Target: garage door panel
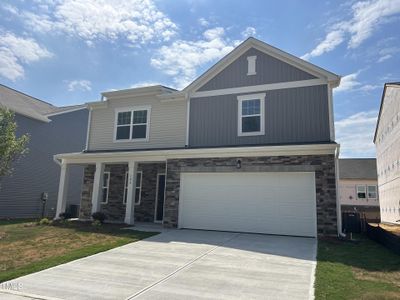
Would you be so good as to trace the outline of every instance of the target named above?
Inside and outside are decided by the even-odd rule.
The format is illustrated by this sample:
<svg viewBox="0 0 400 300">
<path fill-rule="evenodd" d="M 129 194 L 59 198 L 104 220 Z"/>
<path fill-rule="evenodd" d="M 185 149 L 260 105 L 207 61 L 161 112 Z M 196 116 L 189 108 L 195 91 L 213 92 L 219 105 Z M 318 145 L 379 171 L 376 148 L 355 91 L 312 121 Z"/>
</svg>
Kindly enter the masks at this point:
<svg viewBox="0 0 400 300">
<path fill-rule="evenodd" d="M 267 233 L 306 236 L 316 236 L 316 228 L 315 173 L 286 172 L 264 173 L 242 173 L 181 173 L 181 187 L 179 217 L 179 227 L 202 229 Z"/>
</svg>

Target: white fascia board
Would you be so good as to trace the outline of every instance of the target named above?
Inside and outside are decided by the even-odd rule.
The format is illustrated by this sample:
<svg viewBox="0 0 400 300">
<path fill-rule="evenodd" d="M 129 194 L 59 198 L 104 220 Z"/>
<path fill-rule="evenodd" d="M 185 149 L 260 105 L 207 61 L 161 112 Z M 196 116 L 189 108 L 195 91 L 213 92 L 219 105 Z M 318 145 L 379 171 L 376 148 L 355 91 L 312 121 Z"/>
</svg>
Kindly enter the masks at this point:
<svg viewBox="0 0 400 300">
<path fill-rule="evenodd" d="M 198 158 L 229 157 L 251 157 L 264 156 L 317 155 L 321 155 L 336 154 L 338 144 L 311 144 L 309 145 L 295 145 L 273 146 L 240 147 L 218 148 L 181 149 L 169 150 L 134 151 L 109 152 L 95 153 L 68 153 L 55 155 L 54 158 L 64 163 L 77 164 L 81 164 L 101 162 L 108 163 L 118 163 L 132 161 L 144 162 L 157 161 L 165 161 L 169 159 Z"/>
<path fill-rule="evenodd" d="M 296 81 L 267 84 L 251 86 L 246 86 L 242 87 L 221 89 L 218 90 L 202 91 L 195 92 L 190 96 L 194 98 L 217 96 L 230 94 L 253 93 L 281 89 L 285 89 L 303 87 L 313 86 L 327 84 L 329 83 L 326 80 L 317 78 L 319 79 L 312 79 Z"/>
<path fill-rule="evenodd" d="M 66 110 L 53 113 L 46 114 L 47 117 L 49 117 L 63 114 L 77 111 L 85 109 L 87 109 L 87 107 L 85 104 L 84 106 L 73 108 Z"/>
</svg>

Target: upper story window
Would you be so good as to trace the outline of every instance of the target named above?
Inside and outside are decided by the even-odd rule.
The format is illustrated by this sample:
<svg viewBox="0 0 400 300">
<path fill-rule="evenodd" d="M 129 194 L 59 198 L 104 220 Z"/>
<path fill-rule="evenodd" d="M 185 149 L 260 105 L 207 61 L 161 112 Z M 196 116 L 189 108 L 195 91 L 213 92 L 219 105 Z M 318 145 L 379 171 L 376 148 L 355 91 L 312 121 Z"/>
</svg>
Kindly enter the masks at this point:
<svg viewBox="0 0 400 300">
<path fill-rule="evenodd" d="M 357 191 L 357 198 L 360 199 L 365 199 L 366 197 L 366 186 L 364 185 L 357 185 L 356 189 Z"/>
<path fill-rule="evenodd" d="M 377 186 L 375 185 L 368 185 L 367 188 L 368 194 L 368 198 L 371 199 L 376 199 L 377 197 Z"/>
<path fill-rule="evenodd" d="M 115 129 L 115 141 L 148 141 L 149 137 L 150 111 L 151 110 L 149 106 L 142 106 L 126 109 L 120 109 L 116 111 L 116 115 L 115 120 L 116 120 Z"/>
<path fill-rule="evenodd" d="M 244 136 L 263 135 L 265 132 L 265 93 L 258 94 L 246 95 L 238 96 L 238 136 Z"/>
</svg>

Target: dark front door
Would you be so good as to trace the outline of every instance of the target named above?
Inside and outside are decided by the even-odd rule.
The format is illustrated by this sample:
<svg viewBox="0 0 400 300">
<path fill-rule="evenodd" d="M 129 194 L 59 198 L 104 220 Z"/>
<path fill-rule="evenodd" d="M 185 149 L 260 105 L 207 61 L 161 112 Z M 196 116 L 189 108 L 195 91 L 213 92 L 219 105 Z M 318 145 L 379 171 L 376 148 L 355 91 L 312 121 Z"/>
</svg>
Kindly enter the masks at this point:
<svg viewBox="0 0 400 300">
<path fill-rule="evenodd" d="M 165 174 L 158 174 L 157 194 L 157 198 L 155 216 L 155 221 L 157 222 L 161 222 L 163 221 L 164 209 L 165 187 Z"/>
</svg>

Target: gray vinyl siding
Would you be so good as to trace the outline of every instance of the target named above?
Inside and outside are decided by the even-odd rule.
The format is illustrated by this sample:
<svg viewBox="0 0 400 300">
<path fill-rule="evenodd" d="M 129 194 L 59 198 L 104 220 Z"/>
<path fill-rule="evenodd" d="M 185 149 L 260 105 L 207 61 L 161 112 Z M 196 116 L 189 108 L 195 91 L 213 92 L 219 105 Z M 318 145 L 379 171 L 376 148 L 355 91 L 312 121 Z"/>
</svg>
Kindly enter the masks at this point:
<svg viewBox="0 0 400 300">
<path fill-rule="evenodd" d="M 47 192 L 49 197 L 45 209 L 45 215 L 51 217 L 55 215 L 60 173 L 60 166 L 53 161 L 53 155 L 60 153 L 75 152 L 82 151 L 85 146 L 88 110 L 80 110 L 51 117 L 51 122 L 47 123 L 31 119 L 20 115 L 16 115 L 16 121 L 18 125 L 17 135 L 29 133 L 30 137 L 30 141 L 28 145 L 29 151 L 26 155 L 18 160 L 14 165 L 14 170 L 11 176 L 4 177 L 0 179 L 0 218 L 20 218 L 41 217 L 42 205 L 40 198 L 42 192 Z M 83 179 L 83 167 L 79 166 L 73 166 L 70 171 L 70 177 L 67 202 L 67 205 L 74 204 L 80 204 L 81 187 Z"/>
<path fill-rule="evenodd" d="M 98 108 L 93 110 L 91 114 L 91 120 L 88 150 L 106 150 L 129 149 L 164 148 L 184 147 L 186 140 L 186 118 L 187 110 L 186 101 L 182 100 L 166 102 L 162 102 L 158 99 L 147 97 L 129 99 L 110 99 L 107 108 Z M 138 141 L 140 142 L 122 141 L 114 142 L 115 110 L 121 108 L 131 108 L 136 106 L 151 106 L 149 141 Z"/>
<path fill-rule="evenodd" d="M 200 88 L 197 90 L 202 91 L 238 87 L 285 82 L 311 79 L 315 79 L 316 77 L 287 63 L 266 54 L 258 50 L 251 48 Z M 248 67 L 247 57 L 257 55 L 256 64 L 256 75 L 247 75 Z"/>
<path fill-rule="evenodd" d="M 330 141 L 329 118 L 329 112 L 326 85 L 306 87 L 266 91 L 265 104 L 265 134 L 258 136 L 238 136 L 237 130 L 238 124 L 238 94 L 199 98 L 191 98 L 190 103 L 189 147 L 207 147 L 264 144 L 276 144 L 322 142 Z"/>
</svg>

